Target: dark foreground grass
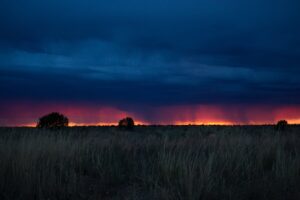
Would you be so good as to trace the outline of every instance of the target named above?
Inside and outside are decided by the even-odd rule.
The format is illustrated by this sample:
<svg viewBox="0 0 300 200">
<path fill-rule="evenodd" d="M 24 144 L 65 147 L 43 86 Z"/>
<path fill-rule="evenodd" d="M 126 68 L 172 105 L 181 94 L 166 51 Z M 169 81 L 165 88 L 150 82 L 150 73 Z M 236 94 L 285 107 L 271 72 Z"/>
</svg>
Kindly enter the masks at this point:
<svg viewBox="0 0 300 200">
<path fill-rule="evenodd" d="M 4 200 L 19 199 L 41 199 L 45 200 L 56 199 L 177 199 L 237 200 L 250 199 L 261 199 L 276 200 L 289 199 L 300 200 L 300 127 L 296 126 L 290 127 L 286 132 L 276 132 L 272 126 L 237 126 L 233 127 L 211 126 L 188 126 L 175 127 L 169 126 L 161 127 L 137 127 L 134 131 L 130 132 L 119 130 L 115 127 L 77 127 L 54 132 L 29 128 L 0 128 L 0 199 Z"/>
</svg>

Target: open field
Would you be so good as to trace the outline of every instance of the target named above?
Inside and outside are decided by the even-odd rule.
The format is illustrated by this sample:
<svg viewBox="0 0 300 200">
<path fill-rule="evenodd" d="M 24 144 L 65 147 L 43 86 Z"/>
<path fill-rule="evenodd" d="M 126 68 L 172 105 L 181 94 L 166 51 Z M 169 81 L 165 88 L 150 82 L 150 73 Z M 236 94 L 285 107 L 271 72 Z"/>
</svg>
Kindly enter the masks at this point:
<svg viewBox="0 0 300 200">
<path fill-rule="evenodd" d="M 4 200 L 19 199 L 63 199 L 152 199 L 204 199 L 211 200 L 230 199 L 234 200 L 253 199 L 281 200 L 285 199 L 300 200 L 300 126 L 291 126 L 284 132 L 275 131 L 273 126 L 155 126 L 147 127 L 141 126 L 132 131 L 120 130 L 116 127 L 75 127 L 57 131 L 40 130 L 33 128 L 0 128 L 0 199 Z"/>
</svg>

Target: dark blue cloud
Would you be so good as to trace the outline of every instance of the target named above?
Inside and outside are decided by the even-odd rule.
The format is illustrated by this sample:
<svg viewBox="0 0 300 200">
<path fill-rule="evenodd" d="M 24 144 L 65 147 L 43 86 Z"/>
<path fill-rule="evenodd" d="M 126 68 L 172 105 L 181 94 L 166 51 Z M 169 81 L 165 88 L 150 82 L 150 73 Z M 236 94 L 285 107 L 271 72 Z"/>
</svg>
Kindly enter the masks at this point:
<svg viewBox="0 0 300 200">
<path fill-rule="evenodd" d="M 162 1 L 155 0 L 150 2 L 113 0 L 108 2 L 69 0 L 60 1 L 56 0 L 46 1 L 30 0 L 25 2 L 2 0 L 0 6 L 0 77 L 1 101 L 9 101 L 13 99 L 37 101 L 79 101 L 109 103 L 116 105 L 150 105 L 226 103 L 263 104 L 300 104 L 300 81 L 298 77 L 300 73 L 300 16 L 299 12 L 300 4 L 297 0 L 237 1 L 232 0 L 221 2 L 216 0 Z"/>
</svg>

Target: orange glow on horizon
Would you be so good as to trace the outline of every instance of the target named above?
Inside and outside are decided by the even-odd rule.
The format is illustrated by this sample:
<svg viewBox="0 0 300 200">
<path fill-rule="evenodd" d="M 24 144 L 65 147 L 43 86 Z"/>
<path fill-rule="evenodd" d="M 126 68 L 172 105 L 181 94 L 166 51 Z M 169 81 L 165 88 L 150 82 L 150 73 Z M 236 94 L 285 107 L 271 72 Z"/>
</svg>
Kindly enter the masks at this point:
<svg viewBox="0 0 300 200">
<path fill-rule="evenodd" d="M 298 119 L 293 119 L 287 120 L 289 124 L 300 124 L 300 118 Z"/>
<path fill-rule="evenodd" d="M 260 122 L 244 123 L 236 123 L 223 121 L 214 121 L 206 122 L 196 121 L 198 122 L 192 121 L 176 121 L 172 123 L 166 123 L 152 124 L 139 121 L 137 121 L 136 120 L 135 125 L 146 125 L 144 126 L 151 125 L 175 125 L 179 126 L 198 125 L 218 125 L 223 126 L 242 125 L 261 125 L 270 124 L 268 125 L 276 124 L 276 122 L 272 123 L 267 123 L 263 122 L 259 123 Z M 116 126 L 119 124 L 117 123 L 101 122 L 93 124 L 94 123 L 82 123 L 70 122 L 69 125 L 69 127 L 83 126 Z M 295 125 L 300 124 L 300 119 L 287 119 L 288 123 L 289 124 L 293 124 Z M 30 123 L 26 124 L 22 124 L 16 126 L 18 127 L 29 127 L 33 128 L 36 127 L 36 123 Z"/>
<path fill-rule="evenodd" d="M 118 122 L 105 122 L 93 123 L 95 124 L 91 123 L 82 123 L 70 122 L 69 125 L 70 127 L 81 126 L 117 126 L 118 124 Z M 139 121 L 135 121 L 135 125 L 148 125 L 150 124 L 145 122 Z"/>
<path fill-rule="evenodd" d="M 218 125 L 222 126 L 241 125 L 259 125 L 270 124 L 274 124 L 277 122 L 271 123 L 263 123 L 255 122 L 244 124 L 246 123 L 236 123 L 225 121 L 208 121 L 204 122 L 200 121 L 176 121 L 172 123 L 168 123 L 156 124 L 154 125 L 175 125 L 179 126 L 198 125 Z M 69 125 L 69 127 L 83 126 L 117 126 L 118 124 L 118 122 L 115 123 L 111 122 L 101 122 L 93 124 L 94 123 L 82 123 L 70 122 Z M 300 119 L 289 119 L 287 120 L 289 124 L 300 124 Z M 36 124 L 34 123 L 30 123 L 28 124 L 22 124 L 18 126 L 20 127 L 36 127 Z M 150 124 L 146 122 L 139 121 L 135 121 L 135 125 L 153 125 L 155 124 Z"/>
<path fill-rule="evenodd" d="M 36 127 L 36 123 L 28 123 L 26 124 L 21 124 L 17 126 L 20 127 L 33 127 L 31 128 Z"/>
<path fill-rule="evenodd" d="M 166 123 L 162 124 L 156 124 L 159 125 L 197 125 L 234 125 L 234 123 L 228 122 L 222 122 L 218 121 L 214 122 L 200 122 L 184 121 L 177 121 L 171 124 Z M 83 126 L 116 126 L 118 125 L 117 121 L 116 123 L 110 122 L 101 122 L 93 124 L 94 123 L 82 123 L 70 122 L 69 125 L 70 127 Z M 18 125 L 21 127 L 36 127 L 36 124 L 32 123 L 28 123 L 30 124 L 24 124 Z M 146 122 L 139 121 L 135 121 L 135 125 L 153 125 Z"/>
<path fill-rule="evenodd" d="M 209 121 L 205 122 L 201 121 L 176 121 L 175 120 L 174 125 L 233 125 L 233 123 L 224 121 Z"/>
<path fill-rule="evenodd" d="M 186 105 L 153 107 L 146 113 L 142 110 L 135 108 L 131 110 L 107 106 L 75 104 L 41 104 L 35 105 L 28 103 L 12 103 L 8 105 L 4 105 L 8 111 L 0 114 L 8 117 L 0 121 L 0 126 L 20 126 L 35 127 L 39 117 L 51 112 L 59 112 L 70 118 L 69 126 L 116 126 L 120 120 L 128 116 L 133 118 L 136 125 L 222 125 L 250 125 L 273 124 L 282 119 L 287 120 L 289 124 L 300 124 L 300 105 L 279 106 L 261 105 L 253 105 L 249 106 L 243 105 Z"/>
</svg>

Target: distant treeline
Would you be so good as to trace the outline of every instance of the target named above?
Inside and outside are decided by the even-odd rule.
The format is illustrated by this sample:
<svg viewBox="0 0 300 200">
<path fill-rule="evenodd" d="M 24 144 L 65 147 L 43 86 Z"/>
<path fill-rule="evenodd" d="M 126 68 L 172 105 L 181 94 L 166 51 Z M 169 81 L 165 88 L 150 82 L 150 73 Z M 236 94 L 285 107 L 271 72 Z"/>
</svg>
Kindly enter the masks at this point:
<svg viewBox="0 0 300 200">
<path fill-rule="evenodd" d="M 69 118 L 64 115 L 60 113 L 56 112 L 52 112 L 39 118 L 38 122 L 36 126 L 38 128 L 55 129 L 53 130 L 58 129 L 66 127 L 68 127 L 69 123 Z M 127 117 L 122 119 L 121 119 L 118 124 L 118 125 L 120 129 L 129 130 L 133 130 L 133 129 L 135 125 L 133 118 L 129 117 Z M 286 130 L 288 126 L 288 122 L 285 120 L 279 120 L 275 126 L 275 129 L 278 131 L 284 131 Z"/>
</svg>

